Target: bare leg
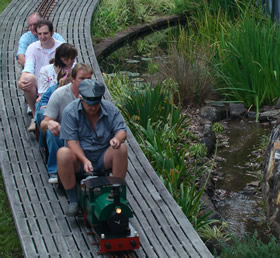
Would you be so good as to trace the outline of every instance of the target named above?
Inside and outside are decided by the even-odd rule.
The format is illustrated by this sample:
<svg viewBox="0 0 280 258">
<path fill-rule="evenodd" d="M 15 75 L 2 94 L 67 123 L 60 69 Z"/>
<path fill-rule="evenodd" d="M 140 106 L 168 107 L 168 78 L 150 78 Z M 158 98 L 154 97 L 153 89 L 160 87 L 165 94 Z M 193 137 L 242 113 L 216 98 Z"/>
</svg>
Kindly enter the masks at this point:
<svg viewBox="0 0 280 258">
<path fill-rule="evenodd" d="M 75 172 L 79 170 L 79 163 L 73 151 L 67 147 L 63 147 L 58 150 L 57 155 L 57 160 L 58 174 L 61 181 L 63 185 L 65 190 L 67 190 L 71 189 L 76 185 L 76 181 Z"/>
<path fill-rule="evenodd" d="M 127 147 L 123 142 L 120 147 L 119 149 L 114 149 L 110 146 L 107 150 L 104 157 L 104 163 L 105 169 L 113 168 L 112 169 L 113 176 L 122 178 L 123 179 L 125 178 L 127 170 L 128 164 L 128 160 Z"/>
<path fill-rule="evenodd" d="M 25 97 L 29 106 L 30 106 L 33 116 L 34 118 L 35 112 L 35 104 L 37 95 L 37 91 L 38 85 L 37 80 L 34 74 L 28 73 L 22 73 L 18 84 L 20 89 L 21 89 L 24 91 Z"/>
</svg>

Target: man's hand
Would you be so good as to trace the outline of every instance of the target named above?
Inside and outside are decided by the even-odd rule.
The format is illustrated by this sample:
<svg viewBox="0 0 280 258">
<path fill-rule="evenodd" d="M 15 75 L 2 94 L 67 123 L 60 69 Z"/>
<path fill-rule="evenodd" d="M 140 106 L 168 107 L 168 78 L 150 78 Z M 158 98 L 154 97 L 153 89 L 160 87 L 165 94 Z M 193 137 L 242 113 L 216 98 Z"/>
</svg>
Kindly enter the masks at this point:
<svg viewBox="0 0 280 258">
<path fill-rule="evenodd" d="M 60 129 L 61 127 L 59 123 L 53 120 L 49 120 L 48 123 L 48 128 L 54 136 L 59 136 L 60 134 Z"/>
<path fill-rule="evenodd" d="M 93 170 L 94 170 L 92 164 L 90 160 L 86 160 L 84 163 L 84 171 L 89 174 L 92 174 Z"/>
<path fill-rule="evenodd" d="M 18 84 L 19 88 L 23 90 L 24 91 L 28 91 L 32 89 L 32 82 L 29 82 L 25 80 L 20 79 L 18 82 Z"/>
<path fill-rule="evenodd" d="M 39 94 L 36 100 L 37 103 L 39 103 L 41 99 L 42 95 L 43 94 Z"/>
<path fill-rule="evenodd" d="M 118 139 L 115 137 L 110 140 L 110 145 L 111 145 L 113 149 L 117 149 L 121 146 L 122 142 Z"/>
</svg>

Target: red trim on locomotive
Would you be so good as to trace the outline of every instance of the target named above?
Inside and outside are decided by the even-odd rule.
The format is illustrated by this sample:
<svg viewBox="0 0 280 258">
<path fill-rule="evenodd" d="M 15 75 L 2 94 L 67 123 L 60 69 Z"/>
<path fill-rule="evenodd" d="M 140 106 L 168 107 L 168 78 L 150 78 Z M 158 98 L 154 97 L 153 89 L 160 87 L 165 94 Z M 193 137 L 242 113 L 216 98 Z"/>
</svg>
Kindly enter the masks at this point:
<svg viewBox="0 0 280 258">
<path fill-rule="evenodd" d="M 139 236 L 135 236 L 136 237 L 113 238 L 115 239 L 101 239 L 99 243 L 100 247 L 100 253 L 102 254 L 110 252 L 124 251 L 135 250 L 133 249 L 138 249 L 140 246 Z"/>
</svg>

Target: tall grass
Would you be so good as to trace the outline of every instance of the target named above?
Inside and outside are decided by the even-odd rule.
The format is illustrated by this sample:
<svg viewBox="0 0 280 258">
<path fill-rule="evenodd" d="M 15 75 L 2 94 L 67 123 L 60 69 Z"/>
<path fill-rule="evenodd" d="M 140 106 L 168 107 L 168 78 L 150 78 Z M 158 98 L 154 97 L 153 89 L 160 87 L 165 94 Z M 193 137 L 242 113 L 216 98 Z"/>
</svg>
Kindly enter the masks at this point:
<svg viewBox="0 0 280 258">
<path fill-rule="evenodd" d="M 280 96 L 280 81 L 279 72 L 280 66 L 278 58 L 280 54 L 280 35 L 278 25 L 272 23 L 271 19 L 258 19 L 255 17 L 246 16 L 243 21 L 238 24 L 239 25 L 232 28 L 226 41 L 221 34 L 220 45 L 216 65 L 218 77 L 226 84 L 226 87 L 221 87 L 220 89 L 228 100 L 243 102 L 247 108 L 254 106 L 258 114 L 261 106 L 274 104 Z"/>
<path fill-rule="evenodd" d="M 211 59 L 211 51 L 208 46 L 200 45 L 191 38 L 188 33 L 185 33 L 185 29 L 182 28 L 176 43 L 171 44 L 168 50 L 166 59 L 158 61 L 159 71 L 166 79 L 171 78 L 178 86 L 177 90 L 178 96 L 177 102 L 184 107 L 195 105 L 203 104 L 205 100 L 214 96 L 213 79 L 209 60 Z"/>
<path fill-rule="evenodd" d="M 155 16 L 159 15 L 169 14 L 173 6 L 173 2 L 169 0 L 157 0 L 159 1 L 147 0 L 103 0 L 96 11 L 92 20 L 91 29 L 92 34 L 95 39 L 102 39 L 113 35 L 117 32 L 122 30 L 127 27 L 131 25 L 146 23 L 151 21 Z"/>
</svg>

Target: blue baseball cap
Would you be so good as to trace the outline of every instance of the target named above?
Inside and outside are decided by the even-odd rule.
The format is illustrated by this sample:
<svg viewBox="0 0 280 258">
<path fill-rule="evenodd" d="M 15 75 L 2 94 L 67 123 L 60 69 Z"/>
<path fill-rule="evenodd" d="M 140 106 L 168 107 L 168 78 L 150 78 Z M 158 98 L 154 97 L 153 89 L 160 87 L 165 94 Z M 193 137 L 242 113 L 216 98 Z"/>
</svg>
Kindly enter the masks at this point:
<svg viewBox="0 0 280 258">
<path fill-rule="evenodd" d="M 79 92 L 82 97 L 82 100 L 89 105 L 96 105 L 100 103 L 105 92 L 105 87 L 103 83 L 95 79 L 86 79 L 82 81 L 79 86 Z"/>
</svg>

